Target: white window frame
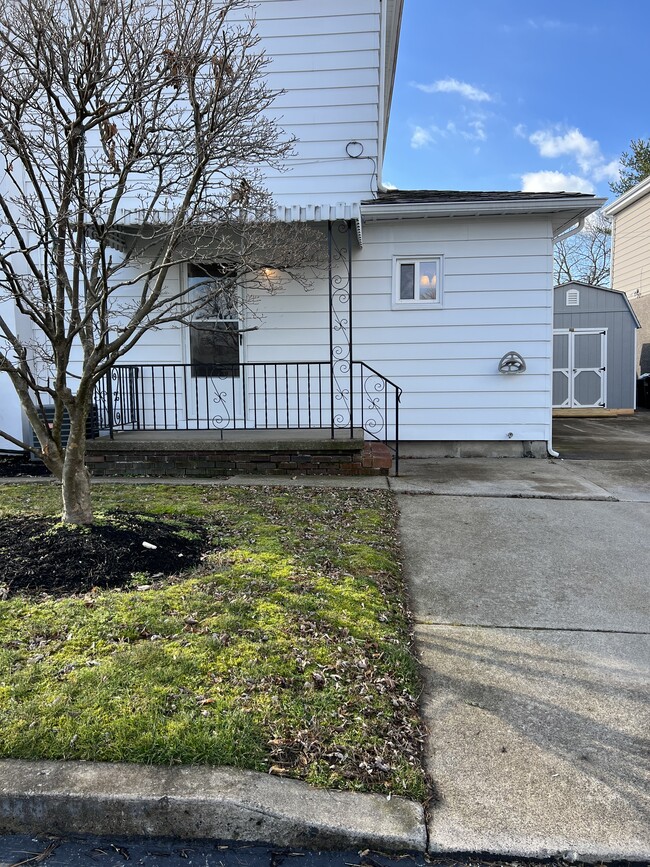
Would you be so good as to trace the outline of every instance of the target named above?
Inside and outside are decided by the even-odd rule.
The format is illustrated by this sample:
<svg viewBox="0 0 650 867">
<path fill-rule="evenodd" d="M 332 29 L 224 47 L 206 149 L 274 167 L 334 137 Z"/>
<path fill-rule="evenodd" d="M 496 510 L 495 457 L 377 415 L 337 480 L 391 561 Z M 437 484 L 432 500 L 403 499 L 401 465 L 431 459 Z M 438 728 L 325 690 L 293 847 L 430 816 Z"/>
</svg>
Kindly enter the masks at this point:
<svg viewBox="0 0 650 867">
<path fill-rule="evenodd" d="M 401 256 L 393 256 L 393 280 L 392 303 L 393 309 L 433 309 L 442 307 L 444 275 L 444 257 L 440 254 L 433 255 Z M 414 281 L 417 288 L 420 283 L 420 264 L 436 262 L 438 269 L 435 299 L 400 299 L 400 289 L 401 265 L 414 265 L 415 269 Z"/>
</svg>

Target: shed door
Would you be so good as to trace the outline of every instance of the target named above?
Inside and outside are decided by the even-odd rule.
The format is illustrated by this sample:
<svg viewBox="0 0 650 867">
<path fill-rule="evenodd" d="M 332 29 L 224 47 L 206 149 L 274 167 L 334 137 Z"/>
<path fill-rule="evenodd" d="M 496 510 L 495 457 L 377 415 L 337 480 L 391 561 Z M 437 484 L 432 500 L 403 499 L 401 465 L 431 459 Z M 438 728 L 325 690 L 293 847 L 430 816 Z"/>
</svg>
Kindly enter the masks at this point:
<svg viewBox="0 0 650 867">
<path fill-rule="evenodd" d="M 606 407 L 606 330 L 584 329 L 573 330 L 559 330 L 554 333 L 553 350 L 554 354 L 553 371 L 553 406 L 558 408 L 563 407 Z"/>
</svg>

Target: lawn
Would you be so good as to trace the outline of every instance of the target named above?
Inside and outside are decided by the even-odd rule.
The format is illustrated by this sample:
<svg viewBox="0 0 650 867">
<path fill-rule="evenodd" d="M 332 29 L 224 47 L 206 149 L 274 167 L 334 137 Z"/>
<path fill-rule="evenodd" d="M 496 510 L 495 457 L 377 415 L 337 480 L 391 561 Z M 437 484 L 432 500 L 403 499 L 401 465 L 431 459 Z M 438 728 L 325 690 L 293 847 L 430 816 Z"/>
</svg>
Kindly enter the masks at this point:
<svg viewBox="0 0 650 867">
<path fill-rule="evenodd" d="M 92 489 L 101 525 L 154 525 L 158 515 L 203 548 L 193 565 L 174 575 L 126 570 L 119 586 L 58 587 L 29 592 L 0 581 L 0 757 L 228 765 L 303 779 L 313 784 L 426 798 L 427 786 L 420 759 L 423 730 L 417 711 L 418 681 L 400 575 L 395 506 L 389 492 L 270 487 L 222 487 L 101 484 Z M 37 550 L 47 551 L 49 534 L 62 528 L 44 529 L 43 519 L 59 512 L 59 491 L 53 484 L 9 485 L 0 487 L 0 519 L 6 527 L 33 526 Z M 1 563 L 11 562 L 13 545 L 0 542 Z M 72 558 L 84 547 L 70 544 Z"/>
</svg>

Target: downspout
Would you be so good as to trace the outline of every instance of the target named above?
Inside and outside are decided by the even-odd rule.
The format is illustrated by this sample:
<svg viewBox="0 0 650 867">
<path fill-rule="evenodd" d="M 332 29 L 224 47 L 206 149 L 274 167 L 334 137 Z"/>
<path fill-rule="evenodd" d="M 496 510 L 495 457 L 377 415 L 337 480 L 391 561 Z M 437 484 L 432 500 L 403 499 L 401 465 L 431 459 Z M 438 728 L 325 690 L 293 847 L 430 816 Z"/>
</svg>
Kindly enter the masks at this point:
<svg viewBox="0 0 650 867">
<path fill-rule="evenodd" d="M 378 149 L 377 172 L 377 188 L 379 192 L 386 192 L 387 188 L 382 184 L 383 163 L 385 142 L 387 130 L 385 129 L 386 123 L 385 101 L 386 73 L 386 61 L 388 34 L 387 33 L 387 23 L 386 0 L 380 0 L 380 32 L 383 36 L 379 59 L 380 65 L 379 88 L 379 106 L 381 122 L 378 126 Z"/>
<path fill-rule="evenodd" d="M 586 217 L 581 217 L 578 221 L 577 225 L 563 233 L 552 238 L 554 244 L 564 241 L 580 232 L 584 228 Z M 551 436 L 547 441 L 547 452 L 550 457 L 557 458 L 561 458 L 560 453 L 553 449 L 552 442 L 552 408 L 551 410 L 551 423 L 550 427 L 551 431 Z"/>
</svg>

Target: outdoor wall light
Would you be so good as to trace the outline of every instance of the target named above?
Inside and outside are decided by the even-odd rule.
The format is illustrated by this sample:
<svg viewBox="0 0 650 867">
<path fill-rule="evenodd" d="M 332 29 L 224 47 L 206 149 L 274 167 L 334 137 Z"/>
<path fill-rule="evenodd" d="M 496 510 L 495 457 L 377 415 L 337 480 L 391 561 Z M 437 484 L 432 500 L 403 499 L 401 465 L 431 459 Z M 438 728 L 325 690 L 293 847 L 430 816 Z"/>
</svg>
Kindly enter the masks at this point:
<svg viewBox="0 0 650 867">
<path fill-rule="evenodd" d="M 498 367 L 498 372 L 506 374 L 512 374 L 521 373 L 526 370 L 526 364 L 522 356 L 515 351 L 505 353 L 499 362 Z"/>
</svg>

